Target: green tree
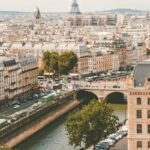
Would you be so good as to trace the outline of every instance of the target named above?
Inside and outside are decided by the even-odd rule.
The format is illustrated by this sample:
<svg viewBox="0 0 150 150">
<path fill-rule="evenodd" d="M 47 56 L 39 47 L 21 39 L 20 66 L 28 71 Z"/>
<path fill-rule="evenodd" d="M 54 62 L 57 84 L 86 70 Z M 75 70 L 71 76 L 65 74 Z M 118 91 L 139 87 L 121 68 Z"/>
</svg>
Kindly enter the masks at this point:
<svg viewBox="0 0 150 150">
<path fill-rule="evenodd" d="M 50 59 L 51 53 L 48 51 L 47 51 L 43 53 L 43 59 L 42 59 L 44 71 L 50 72 Z"/>
<path fill-rule="evenodd" d="M 67 52 L 69 51 L 67 51 L 63 52 L 60 56 L 59 61 L 59 70 L 61 74 L 67 74 L 76 66 L 78 59 L 75 53 L 71 51 Z"/>
<path fill-rule="evenodd" d="M 59 56 L 58 52 L 51 52 L 50 57 L 50 67 L 51 71 L 52 71 L 57 74 L 58 74 L 59 70 Z"/>
<path fill-rule="evenodd" d="M 69 142 L 69 144 L 75 147 L 81 147 L 81 144 L 84 143 L 85 147 L 86 148 L 92 145 L 94 145 L 94 149 L 95 148 L 95 144 L 99 142 L 101 140 L 105 138 L 110 134 L 115 132 L 117 123 L 118 123 L 118 119 L 113 113 L 113 111 L 111 107 L 107 104 L 103 102 L 99 102 L 95 100 L 92 100 L 88 105 L 84 106 L 82 110 L 71 113 L 68 117 L 66 123 L 66 130 L 68 134 Z"/>
<path fill-rule="evenodd" d="M 78 60 L 76 54 L 71 51 L 66 51 L 61 53 L 63 54 L 59 55 L 59 53 L 57 51 L 53 52 L 49 53 L 51 52 L 46 51 L 45 53 L 44 51 L 43 58 L 43 62 L 44 70 L 48 72 L 52 71 L 57 74 L 67 74 L 74 68 L 77 63 Z"/>
</svg>

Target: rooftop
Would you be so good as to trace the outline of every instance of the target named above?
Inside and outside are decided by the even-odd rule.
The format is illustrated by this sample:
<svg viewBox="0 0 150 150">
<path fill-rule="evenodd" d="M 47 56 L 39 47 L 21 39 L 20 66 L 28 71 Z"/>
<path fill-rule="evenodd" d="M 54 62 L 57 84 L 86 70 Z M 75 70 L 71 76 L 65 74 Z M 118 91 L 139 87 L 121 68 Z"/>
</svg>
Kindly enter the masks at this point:
<svg viewBox="0 0 150 150">
<path fill-rule="evenodd" d="M 135 67 L 133 75 L 134 79 L 134 85 L 138 87 L 140 87 L 144 86 L 145 82 L 145 79 L 149 77 L 150 77 L 150 64 L 139 64 Z"/>
</svg>

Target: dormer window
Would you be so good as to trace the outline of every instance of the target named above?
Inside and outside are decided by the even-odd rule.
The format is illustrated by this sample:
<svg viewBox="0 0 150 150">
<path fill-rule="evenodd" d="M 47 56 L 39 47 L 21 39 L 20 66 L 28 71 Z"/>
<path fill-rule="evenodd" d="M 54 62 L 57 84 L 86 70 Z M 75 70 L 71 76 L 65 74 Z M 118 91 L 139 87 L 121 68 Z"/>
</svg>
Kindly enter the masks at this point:
<svg viewBox="0 0 150 150">
<path fill-rule="evenodd" d="M 150 78 L 148 78 L 147 81 L 150 82 Z"/>
</svg>

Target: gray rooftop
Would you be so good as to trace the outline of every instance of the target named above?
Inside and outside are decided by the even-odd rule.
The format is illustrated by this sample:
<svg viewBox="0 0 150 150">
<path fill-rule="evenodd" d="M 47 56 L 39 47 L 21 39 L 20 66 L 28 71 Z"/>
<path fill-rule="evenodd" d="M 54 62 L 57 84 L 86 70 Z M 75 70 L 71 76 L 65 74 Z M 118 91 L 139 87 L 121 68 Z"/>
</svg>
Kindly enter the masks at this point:
<svg viewBox="0 0 150 150">
<path fill-rule="evenodd" d="M 145 82 L 145 79 L 149 77 L 150 77 L 150 64 L 138 64 L 135 68 L 133 74 L 134 80 L 135 78 L 135 84 L 134 82 L 135 86 L 140 86 L 138 87 L 143 86 L 144 86 Z"/>
</svg>

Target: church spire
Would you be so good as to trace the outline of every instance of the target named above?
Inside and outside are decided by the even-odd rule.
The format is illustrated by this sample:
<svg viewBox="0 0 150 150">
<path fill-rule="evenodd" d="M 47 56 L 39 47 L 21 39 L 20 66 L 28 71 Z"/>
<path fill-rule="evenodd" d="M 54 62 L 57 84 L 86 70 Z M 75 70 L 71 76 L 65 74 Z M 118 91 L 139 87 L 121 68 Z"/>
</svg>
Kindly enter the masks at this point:
<svg viewBox="0 0 150 150">
<path fill-rule="evenodd" d="M 41 14 L 39 8 L 37 7 L 34 12 L 34 16 L 35 20 L 37 20 L 41 19 Z"/>
<path fill-rule="evenodd" d="M 150 16 L 149 11 L 147 11 L 146 16 L 146 21 L 150 21 Z"/>
</svg>

